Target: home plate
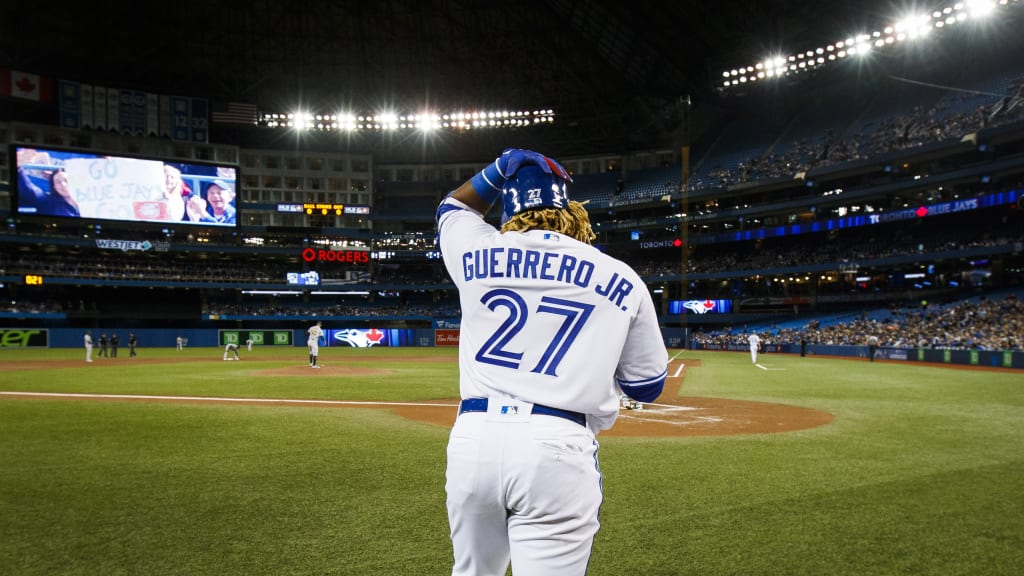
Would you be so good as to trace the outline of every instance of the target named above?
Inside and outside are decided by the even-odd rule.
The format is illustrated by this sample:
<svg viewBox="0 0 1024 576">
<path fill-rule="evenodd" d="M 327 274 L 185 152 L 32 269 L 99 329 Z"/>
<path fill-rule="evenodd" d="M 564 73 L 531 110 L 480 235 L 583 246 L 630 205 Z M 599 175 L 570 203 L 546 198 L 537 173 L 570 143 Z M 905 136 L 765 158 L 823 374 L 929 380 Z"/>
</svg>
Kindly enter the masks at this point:
<svg viewBox="0 0 1024 576">
<path fill-rule="evenodd" d="M 706 410 L 706 408 L 687 406 L 683 406 L 659 404 L 644 404 L 644 408 L 640 410 L 620 410 L 619 418 L 640 422 L 653 422 L 678 426 L 683 426 L 695 424 L 722 422 L 723 418 L 716 416 L 701 416 L 692 414 L 678 420 L 674 415 L 681 412 L 690 412 Z"/>
</svg>

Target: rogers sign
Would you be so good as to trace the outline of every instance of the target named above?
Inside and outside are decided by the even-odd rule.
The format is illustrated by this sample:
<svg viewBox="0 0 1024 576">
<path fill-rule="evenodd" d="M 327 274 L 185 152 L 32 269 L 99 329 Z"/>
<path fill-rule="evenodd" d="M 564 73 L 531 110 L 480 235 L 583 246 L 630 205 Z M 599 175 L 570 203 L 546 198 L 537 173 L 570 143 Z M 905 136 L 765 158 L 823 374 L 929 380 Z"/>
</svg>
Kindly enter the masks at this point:
<svg viewBox="0 0 1024 576">
<path fill-rule="evenodd" d="M 362 264 L 369 263 L 370 258 L 368 251 L 343 250 L 331 250 L 308 248 L 302 250 L 302 259 L 306 262 L 310 263 L 315 262 L 326 262 L 345 263 Z"/>
</svg>

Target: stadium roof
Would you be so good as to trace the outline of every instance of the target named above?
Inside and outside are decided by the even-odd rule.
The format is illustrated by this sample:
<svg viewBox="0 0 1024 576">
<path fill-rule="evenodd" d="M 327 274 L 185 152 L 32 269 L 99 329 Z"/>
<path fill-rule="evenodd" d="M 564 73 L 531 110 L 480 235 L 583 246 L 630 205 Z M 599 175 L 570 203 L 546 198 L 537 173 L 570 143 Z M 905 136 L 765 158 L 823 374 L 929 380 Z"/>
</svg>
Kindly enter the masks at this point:
<svg viewBox="0 0 1024 576">
<path fill-rule="evenodd" d="M 261 0 L 239 3 L 184 0 L 172 3 L 111 2 L 50 5 L 5 5 L 0 10 L 0 66 L 108 86 L 257 104 L 264 111 L 323 110 L 331 104 L 365 110 L 392 108 L 413 112 L 425 107 L 501 109 L 552 108 L 558 125 L 539 134 L 545 150 L 562 155 L 678 146 L 688 98 L 694 110 L 713 111 L 717 97 L 714 90 L 723 68 L 745 64 L 775 49 L 801 50 L 891 17 L 893 2 L 826 2 L 802 0 L 680 2 L 581 0 L 523 0 L 516 2 L 461 0 L 324 1 L 284 2 Z M 494 141 L 472 141 L 472 150 L 533 144 L 537 134 L 490 136 Z"/>
</svg>

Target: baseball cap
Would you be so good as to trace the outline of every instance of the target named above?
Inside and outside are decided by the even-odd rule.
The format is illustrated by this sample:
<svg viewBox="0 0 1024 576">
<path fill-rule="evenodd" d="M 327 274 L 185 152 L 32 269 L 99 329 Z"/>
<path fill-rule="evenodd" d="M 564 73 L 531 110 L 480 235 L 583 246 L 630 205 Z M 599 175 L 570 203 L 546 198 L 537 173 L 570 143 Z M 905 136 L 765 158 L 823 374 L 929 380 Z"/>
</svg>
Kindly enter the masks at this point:
<svg viewBox="0 0 1024 576">
<path fill-rule="evenodd" d="M 507 180 L 502 189 L 502 200 L 503 204 L 502 223 L 518 213 L 528 210 L 546 208 L 564 209 L 568 207 L 569 203 L 566 180 L 552 173 L 546 172 L 539 166 L 528 165 L 520 168 L 513 177 Z"/>
<path fill-rule="evenodd" d="M 216 186 L 222 189 L 222 190 L 233 191 L 233 188 L 225 181 L 221 179 L 217 179 L 212 182 L 210 186 Z"/>
</svg>

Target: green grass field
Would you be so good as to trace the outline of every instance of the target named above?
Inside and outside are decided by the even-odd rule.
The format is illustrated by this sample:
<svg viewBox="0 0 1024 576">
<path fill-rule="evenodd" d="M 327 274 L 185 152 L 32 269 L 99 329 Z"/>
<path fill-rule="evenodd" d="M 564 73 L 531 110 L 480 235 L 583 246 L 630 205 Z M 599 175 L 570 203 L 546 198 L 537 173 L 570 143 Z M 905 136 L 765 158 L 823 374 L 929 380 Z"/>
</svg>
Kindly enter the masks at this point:
<svg viewBox="0 0 1024 576">
<path fill-rule="evenodd" d="M 773 370 L 752 368 L 747 353 L 673 353 L 702 363 L 687 370 L 682 395 L 778 402 L 826 410 L 836 417 L 830 425 L 790 433 L 715 437 L 633 438 L 599 435 L 605 499 L 589 575 L 1016 575 L 1024 572 L 1024 374 L 857 360 L 769 355 L 758 360 Z M 449 573 L 451 552 L 444 501 L 446 427 L 406 420 L 385 409 L 0 398 L 0 573 L 11 576 L 210 575 L 439 575 Z M 323 364 L 386 368 L 391 373 L 366 377 L 341 377 L 310 370 L 309 377 L 254 375 L 254 371 L 305 364 L 304 349 L 242 351 L 243 362 L 222 362 L 220 349 L 140 350 L 141 357 L 188 361 L 135 365 L 125 357 L 84 364 L 82 350 L 0 350 L 0 391 L 18 391 L 400 401 L 423 401 L 457 397 L 457 363 L 447 362 L 398 363 L 400 357 L 455 356 L 451 349 L 325 349 Z"/>
</svg>

